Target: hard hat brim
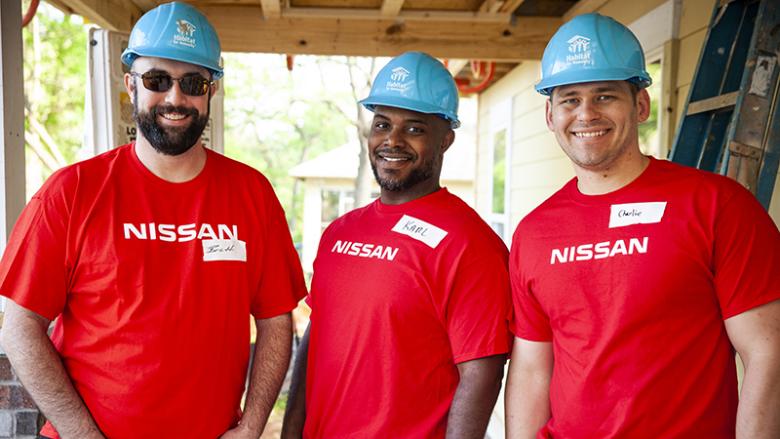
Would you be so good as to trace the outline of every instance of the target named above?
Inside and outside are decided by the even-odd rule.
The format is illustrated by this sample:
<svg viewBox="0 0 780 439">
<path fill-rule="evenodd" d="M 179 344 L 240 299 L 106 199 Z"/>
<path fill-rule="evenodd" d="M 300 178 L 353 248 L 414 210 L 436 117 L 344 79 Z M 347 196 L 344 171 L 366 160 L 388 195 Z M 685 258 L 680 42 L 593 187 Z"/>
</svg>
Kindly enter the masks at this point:
<svg viewBox="0 0 780 439">
<path fill-rule="evenodd" d="M 367 109 L 373 112 L 376 106 L 385 106 L 399 108 L 426 114 L 435 114 L 450 122 L 452 129 L 460 127 L 460 122 L 455 115 L 443 113 L 439 107 L 416 100 L 408 99 L 403 97 L 385 96 L 375 98 L 369 97 L 358 102 Z"/>
<path fill-rule="evenodd" d="M 212 80 L 218 80 L 223 76 L 224 72 L 220 66 L 215 66 L 207 60 L 194 58 L 192 54 L 183 54 L 180 56 L 168 49 L 157 49 L 148 47 L 141 50 L 134 50 L 126 49 L 121 56 L 122 62 L 130 68 L 137 57 L 154 57 L 163 59 L 167 59 L 195 65 L 202 67 L 210 71 L 213 75 Z"/>
</svg>

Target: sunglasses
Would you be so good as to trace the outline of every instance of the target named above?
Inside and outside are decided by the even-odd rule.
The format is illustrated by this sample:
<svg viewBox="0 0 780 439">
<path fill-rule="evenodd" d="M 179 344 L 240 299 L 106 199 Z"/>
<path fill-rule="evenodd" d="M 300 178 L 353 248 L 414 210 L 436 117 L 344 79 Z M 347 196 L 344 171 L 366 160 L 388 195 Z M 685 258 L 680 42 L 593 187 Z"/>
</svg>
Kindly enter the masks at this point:
<svg viewBox="0 0 780 439">
<path fill-rule="evenodd" d="M 174 81 L 178 81 L 180 89 L 185 95 L 194 96 L 202 96 L 207 94 L 213 82 L 196 73 L 186 75 L 180 78 L 175 78 L 166 72 L 156 71 L 151 71 L 141 74 L 134 72 L 130 72 L 133 77 L 140 77 L 145 88 L 153 92 L 167 92 L 173 85 Z"/>
</svg>

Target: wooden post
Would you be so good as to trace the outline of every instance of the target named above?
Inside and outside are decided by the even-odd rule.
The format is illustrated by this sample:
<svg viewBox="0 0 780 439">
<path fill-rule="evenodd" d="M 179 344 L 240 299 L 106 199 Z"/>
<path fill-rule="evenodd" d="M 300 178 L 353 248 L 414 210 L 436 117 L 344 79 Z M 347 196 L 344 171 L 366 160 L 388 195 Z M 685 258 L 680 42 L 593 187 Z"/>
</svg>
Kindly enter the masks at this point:
<svg viewBox="0 0 780 439">
<path fill-rule="evenodd" d="M 0 69 L 3 73 L 0 77 L 0 130 L 3 134 L 0 138 L 0 198 L 0 248 L 4 249 L 11 230 L 25 203 L 24 113 L 23 63 L 22 58 L 21 1 L 1 1 L 0 6 Z"/>
</svg>

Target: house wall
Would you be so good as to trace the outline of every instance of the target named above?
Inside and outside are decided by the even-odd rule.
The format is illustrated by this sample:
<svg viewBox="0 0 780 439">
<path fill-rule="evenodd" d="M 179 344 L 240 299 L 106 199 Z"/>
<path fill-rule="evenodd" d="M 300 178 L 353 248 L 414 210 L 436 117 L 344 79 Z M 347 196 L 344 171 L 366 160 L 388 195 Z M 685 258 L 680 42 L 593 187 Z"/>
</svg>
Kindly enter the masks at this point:
<svg viewBox="0 0 780 439">
<path fill-rule="evenodd" d="M 510 225 L 512 230 L 519 220 L 550 195 L 574 174 L 571 166 L 546 126 L 544 113 L 546 99 L 534 91 L 533 86 L 539 79 L 540 61 L 529 61 L 521 64 L 480 96 L 480 102 L 476 189 L 478 210 L 484 217 L 489 214 L 491 201 L 490 190 L 492 175 L 491 150 L 491 133 L 493 129 L 490 119 L 496 117 L 493 109 L 510 99 L 511 146 L 510 181 L 509 185 L 510 199 L 509 207 Z"/>
</svg>

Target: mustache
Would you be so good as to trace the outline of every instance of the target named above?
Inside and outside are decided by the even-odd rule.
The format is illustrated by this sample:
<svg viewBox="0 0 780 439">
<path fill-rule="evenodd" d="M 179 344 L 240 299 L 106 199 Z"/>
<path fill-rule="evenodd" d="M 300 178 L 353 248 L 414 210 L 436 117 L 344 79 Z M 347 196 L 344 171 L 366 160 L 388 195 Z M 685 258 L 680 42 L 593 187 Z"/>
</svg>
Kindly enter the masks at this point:
<svg viewBox="0 0 780 439">
<path fill-rule="evenodd" d="M 176 106 L 168 104 L 161 105 L 157 105 L 151 108 L 150 112 L 153 117 L 157 116 L 161 113 L 177 113 L 190 116 L 196 119 L 199 115 L 199 111 L 195 108 L 180 106 Z"/>
</svg>

